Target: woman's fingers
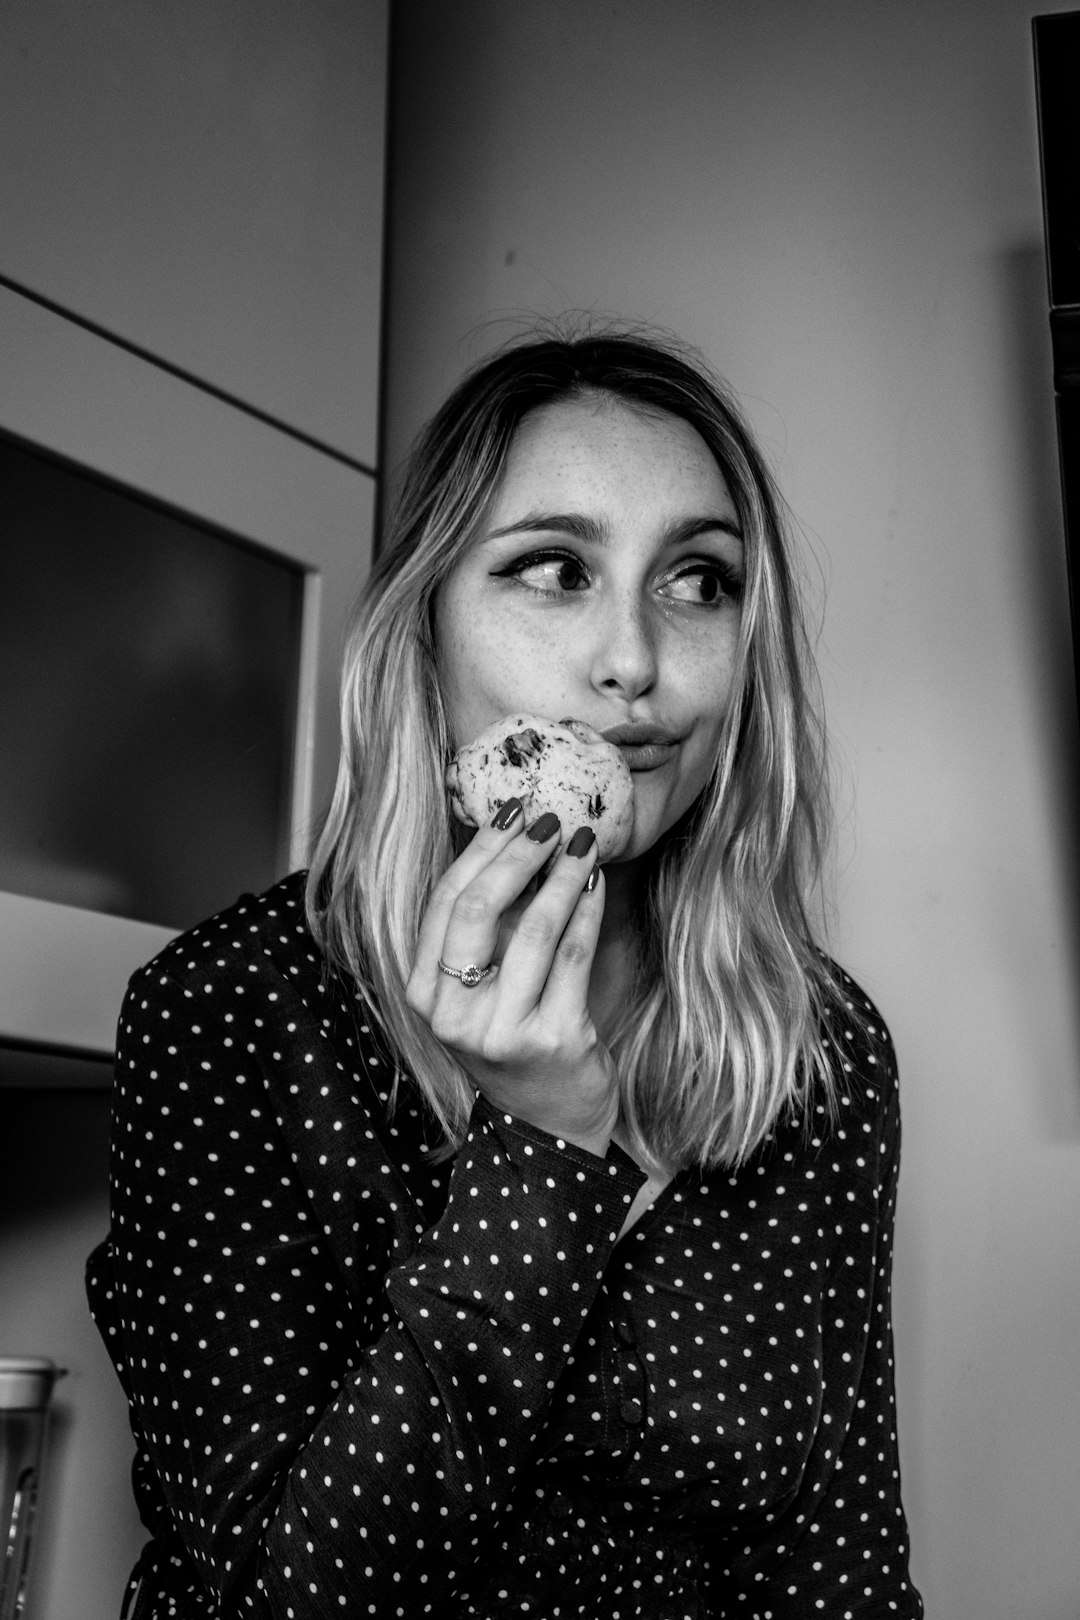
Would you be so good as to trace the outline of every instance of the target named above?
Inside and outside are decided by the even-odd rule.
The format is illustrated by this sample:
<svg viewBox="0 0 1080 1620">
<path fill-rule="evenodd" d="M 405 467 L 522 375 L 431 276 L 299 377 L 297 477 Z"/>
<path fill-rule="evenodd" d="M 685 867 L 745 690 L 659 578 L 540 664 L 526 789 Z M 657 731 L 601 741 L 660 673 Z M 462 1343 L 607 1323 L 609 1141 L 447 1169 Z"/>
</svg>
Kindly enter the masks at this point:
<svg viewBox="0 0 1080 1620">
<path fill-rule="evenodd" d="M 493 960 L 499 940 L 500 925 L 505 914 L 520 898 L 558 848 L 559 821 L 556 816 L 547 813 L 522 835 L 512 839 L 457 893 L 449 910 L 439 955 L 448 966 L 460 967 L 473 963 L 484 968 Z"/>
<path fill-rule="evenodd" d="M 593 1026 L 588 1009 L 589 984 L 603 915 L 604 889 L 592 830 L 579 829 L 560 852 L 557 819 L 550 816 L 501 843 L 484 834 L 485 853 L 472 863 L 457 863 L 424 925 L 423 953 L 418 955 L 406 992 L 411 1007 L 423 1017 L 434 1035 L 461 1060 L 476 1086 L 496 1106 L 601 1154 L 605 1152 L 617 1106 L 614 1067 Z M 440 962 L 457 971 L 457 979 L 440 970 Z M 497 974 L 484 972 L 496 958 Z"/>
<path fill-rule="evenodd" d="M 599 864 L 591 864 L 591 872 L 595 874 L 592 886 L 582 890 L 556 950 L 541 998 L 541 1009 L 554 1027 L 562 1029 L 578 1028 L 589 1015 L 588 996 L 590 981 L 604 910 L 604 876 Z"/>
<path fill-rule="evenodd" d="M 513 1024 L 525 1020 L 535 1009 L 549 986 L 565 1012 L 581 1013 L 586 1003 L 589 977 L 603 911 L 603 896 L 585 889 L 596 863 L 596 845 L 591 830 L 582 828 L 570 838 L 539 889 L 519 917 L 502 958 L 499 1014 L 502 1021 Z"/>
<path fill-rule="evenodd" d="M 416 954 L 407 992 L 410 1004 L 426 1015 L 427 1003 L 438 988 L 440 960 L 459 968 L 472 964 L 487 966 L 496 950 L 501 917 L 523 893 L 557 847 L 558 819 L 546 816 L 525 834 L 520 802 L 512 799 L 502 806 L 490 824 L 481 829 L 435 887 L 419 931 Z"/>
<path fill-rule="evenodd" d="M 417 960 L 429 959 L 432 948 L 437 950 L 441 945 L 452 908 L 459 894 L 525 828 L 520 800 L 512 799 L 502 804 L 490 823 L 478 829 L 467 847 L 445 872 L 432 891 L 418 936 Z"/>
</svg>

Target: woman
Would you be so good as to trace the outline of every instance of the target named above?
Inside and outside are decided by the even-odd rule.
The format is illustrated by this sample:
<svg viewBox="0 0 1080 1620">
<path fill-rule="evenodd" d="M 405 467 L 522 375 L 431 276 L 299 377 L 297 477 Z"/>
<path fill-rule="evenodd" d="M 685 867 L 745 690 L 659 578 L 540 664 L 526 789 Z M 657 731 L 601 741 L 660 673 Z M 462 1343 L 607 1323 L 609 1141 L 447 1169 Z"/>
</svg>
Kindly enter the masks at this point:
<svg viewBox="0 0 1080 1620">
<path fill-rule="evenodd" d="M 418 441 L 386 548 L 358 613 L 345 658 L 339 783 L 311 868 L 184 935 L 132 981 L 119 1028 L 112 1231 L 91 1262 L 90 1296 L 132 1405 L 139 1504 L 154 1537 L 138 1570 L 136 1615 L 670 1617 L 920 1616 L 909 1574 L 894 1430 L 889 1282 L 899 1134 L 893 1049 L 875 1008 L 815 946 L 807 914 L 822 839 L 825 782 L 777 496 L 747 431 L 719 383 L 666 342 L 611 333 L 515 345 L 469 375 Z M 452 752 L 513 711 L 583 719 L 621 746 L 635 785 L 633 831 L 624 855 L 599 870 L 591 832 L 527 818 L 513 799 L 469 840 L 449 817 L 442 773 Z"/>
</svg>

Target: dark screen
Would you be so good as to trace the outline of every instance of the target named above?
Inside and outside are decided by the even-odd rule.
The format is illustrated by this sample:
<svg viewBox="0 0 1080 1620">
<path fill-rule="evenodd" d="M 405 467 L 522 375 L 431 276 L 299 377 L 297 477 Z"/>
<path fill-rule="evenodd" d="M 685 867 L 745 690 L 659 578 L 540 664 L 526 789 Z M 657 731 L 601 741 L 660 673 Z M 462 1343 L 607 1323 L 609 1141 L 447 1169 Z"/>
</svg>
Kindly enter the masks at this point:
<svg viewBox="0 0 1080 1620">
<path fill-rule="evenodd" d="M 264 887 L 286 868 L 303 573 L 284 561 L 0 435 L 0 889 L 177 927 L 188 926 L 249 888 Z"/>
</svg>

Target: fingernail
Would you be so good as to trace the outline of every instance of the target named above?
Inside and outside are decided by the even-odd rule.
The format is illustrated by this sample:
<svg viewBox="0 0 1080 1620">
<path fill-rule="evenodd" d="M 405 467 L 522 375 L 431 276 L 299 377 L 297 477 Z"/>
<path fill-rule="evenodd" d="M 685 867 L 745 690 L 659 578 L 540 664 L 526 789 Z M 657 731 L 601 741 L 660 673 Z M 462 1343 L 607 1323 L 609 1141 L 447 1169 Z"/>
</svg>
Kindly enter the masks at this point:
<svg viewBox="0 0 1080 1620">
<path fill-rule="evenodd" d="M 491 825 L 496 830 L 505 830 L 510 827 L 520 814 L 522 810 L 522 804 L 519 798 L 510 798 L 501 804 L 492 818 Z"/>
<path fill-rule="evenodd" d="M 600 871 L 599 863 L 595 864 L 590 872 L 585 885 L 585 893 L 592 893 L 598 882 Z"/>
<path fill-rule="evenodd" d="M 545 812 L 528 831 L 527 837 L 534 842 L 543 843 L 547 841 L 558 831 L 560 824 L 558 816 L 551 812 Z"/>
<path fill-rule="evenodd" d="M 595 843 L 595 835 L 589 827 L 581 827 L 576 830 L 566 846 L 566 854 L 575 857 L 584 857 Z"/>
</svg>

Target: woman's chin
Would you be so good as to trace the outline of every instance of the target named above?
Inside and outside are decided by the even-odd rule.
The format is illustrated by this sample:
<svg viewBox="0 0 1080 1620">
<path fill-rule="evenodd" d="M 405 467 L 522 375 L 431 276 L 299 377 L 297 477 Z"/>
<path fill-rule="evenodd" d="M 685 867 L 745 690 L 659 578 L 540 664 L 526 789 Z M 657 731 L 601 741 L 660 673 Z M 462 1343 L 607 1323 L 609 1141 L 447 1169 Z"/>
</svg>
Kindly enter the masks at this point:
<svg viewBox="0 0 1080 1620">
<path fill-rule="evenodd" d="M 628 842 L 621 852 L 603 863 L 605 868 L 631 864 L 640 861 L 647 856 L 656 857 L 669 834 L 674 832 L 685 833 L 692 824 L 693 813 L 700 799 L 700 794 L 687 805 L 682 802 L 682 796 L 673 798 L 666 794 L 653 794 L 646 785 L 643 792 L 636 779 L 633 824 Z"/>
<path fill-rule="evenodd" d="M 628 842 L 620 852 L 603 863 L 606 869 L 630 864 L 639 860 L 650 852 L 662 837 L 665 829 L 662 820 L 654 814 L 644 813 L 635 805 L 635 815 Z"/>
</svg>

